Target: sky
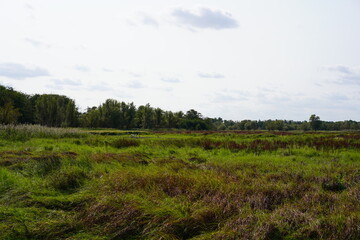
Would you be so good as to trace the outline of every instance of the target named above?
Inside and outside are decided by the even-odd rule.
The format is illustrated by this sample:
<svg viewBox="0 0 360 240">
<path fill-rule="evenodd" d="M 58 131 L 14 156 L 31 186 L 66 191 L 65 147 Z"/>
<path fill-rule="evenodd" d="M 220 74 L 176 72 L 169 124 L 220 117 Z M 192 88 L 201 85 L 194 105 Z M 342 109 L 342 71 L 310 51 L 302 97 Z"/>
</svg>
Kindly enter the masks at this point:
<svg viewBox="0 0 360 240">
<path fill-rule="evenodd" d="M 0 0 L 0 84 L 29 94 L 48 93 L 65 95 L 75 100 L 80 110 L 85 111 L 87 107 L 98 106 L 109 98 L 127 102 L 134 102 L 136 106 L 147 104 L 167 110 L 176 111 L 194 109 L 206 116 L 233 120 L 262 119 L 308 120 L 311 114 L 316 114 L 323 120 L 333 121 L 344 120 L 360 120 L 360 0 L 208 0 L 74 0 Z"/>
</svg>

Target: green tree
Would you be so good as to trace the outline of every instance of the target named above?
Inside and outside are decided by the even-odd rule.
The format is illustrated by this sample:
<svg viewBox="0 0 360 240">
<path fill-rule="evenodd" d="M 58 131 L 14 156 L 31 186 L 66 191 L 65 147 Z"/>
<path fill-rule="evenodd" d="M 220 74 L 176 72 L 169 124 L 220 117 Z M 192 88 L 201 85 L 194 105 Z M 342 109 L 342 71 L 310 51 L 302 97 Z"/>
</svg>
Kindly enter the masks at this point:
<svg viewBox="0 0 360 240">
<path fill-rule="evenodd" d="M 176 128 L 177 126 L 177 122 L 178 122 L 176 117 L 173 112 L 169 111 L 166 111 L 164 114 L 165 127 L 168 128 Z"/>
<path fill-rule="evenodd" d="M 80 124 L 82 127 L 95 128 L 100 127 L 100 121 L 101 119 L 100 112 L 97 107 L 93 106 L 95 107 L 89 108 L 88 107 L 86 113 L 82 114 L 80 118 Z"/>
<path fill-rule="evenodd" d="M 312 130 L 316 131 L 320 129 L 321 125 L 321 121 L 319 116 L 317 116 L 314 114 L 312 114 L 309 119 L 310 125 Z"/>
<path fill-rule="evenodd" d="M 20 114 L 17 120 L 17 122 L 22 123 L 34 123 L 35 118 L 34 117 L 34 110 L 33 106 L 31 102 L 31 97 L 28 95 L 14 90 L 13 88 L 0 85 L 0 106 L 5 106 L 6 103 L 10 102 L 13 107 L 18 110 Z"/>
<path fill-rule="evenodd" d="M 102 127 L 113 128 L 120 128 L 123 124 L 123 120 L 121 117 L 122 115 L 120 107 L 121 107 L 121 103 L 116 100 L 112 99 L 107 99 L 99 108 L 100 113 L 101 117 L 101 125 Z"/>
<path fill-rule="evenodd" d="M 138 128 L 149 129 L 154 127 L 154 111 L 150 104 L 146 104 L 145 106 L 143 105 L 139 106 L 137 111 L 136 114 L 136 120 Z"/>
<path fill-rule="evenodd" d="M 11 102 L 7 102 L 3 107 L 0 107 L 0 123 L 3 124 L 15 124 L 20 116 L 21 116 L 19 109 L 15 108 L 12 104 Z"/>
<path fill-rule="evenodd" d="M 160 128 L 164 126 L 163 124 L 164 120 L 164 111 L 162 109 L 158 108 L 157 107 L 154 111 L 154 122 L 155 128 Z"/>
<path fill-rule="evenodd" d="M 65 113 L 65 117 L 64 121 L 62 125 L 65 127 L 74 127 L 78 126 L 78 111 L 76 107 L 75 103 L 73 100 L 69 100 L 67 104 L 66 105 Z"/>
<path fill-rule="evenodd" d="M 310 124 L 306 121 L 303 122 L 302 121 L 298 128 L 299 129 L 303 131 L 308 131 L 310 129 L 309 125 Z"/>
<path fill-rule="evenodd" d="M 135 123 L 136 109 L 135 105 L 132 103 L 126 104 L 125 102 L 121 102 L 121 112 L 122 124 L 121 128 L 126 129 L 130 129 L 134 127 L 135 127 Z"/>
<path fill-rule="evenodd" d="M 53 127 L 70 126 L 76 126 L 78 117 L 78 112 L 75 106 L 75 102 L 71 99 L 65 96 L 58 95 L 52 94 L 44 94 L 36 97 L 35 106 L 35 111 L 36 123 Z"/>
<path fill-rule="evenodd" d="M 190 110 L 186 112 L 185 118 L 187 119 L 194 120 L 194 119 L 198 119 L 202 118 L 202 115 L 200 113 L 193 109 L 190 109 Z"/>
<path fill-rule="evenodd" d="M 240 123 L 240 129 L 243 130 L 256 130 L 258 129 L 257 122 L 258 121 L 250 120 L 242 120 Z"/>
</svg>

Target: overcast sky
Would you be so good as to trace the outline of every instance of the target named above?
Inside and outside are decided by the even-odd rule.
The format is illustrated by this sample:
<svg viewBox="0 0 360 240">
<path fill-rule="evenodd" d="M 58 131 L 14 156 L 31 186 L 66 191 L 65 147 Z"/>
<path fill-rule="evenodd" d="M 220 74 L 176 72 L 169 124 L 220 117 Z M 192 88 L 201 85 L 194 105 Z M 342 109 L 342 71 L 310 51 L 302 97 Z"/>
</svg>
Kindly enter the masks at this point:
<svg viewBox="0 0 360 240">
<path fill-rule="evenodd" d="M 0 0 L 0 84 L 12 87 L 26 93 L 52 93 L 66 95 L 74 99 L 81 110 L 101 104 L 108 98 L 134 103 L 138 106 L 147 103 L 165 110 L 184 111 L 194 108 L 205 116 L 236 120 L 249 119 L 281 119 L 306 120 L 314 113 L 320 116 L 322 120 L 360 120 L 360 0 L 354 0 L 212 0 L 71 0 Z"/>
</svg>

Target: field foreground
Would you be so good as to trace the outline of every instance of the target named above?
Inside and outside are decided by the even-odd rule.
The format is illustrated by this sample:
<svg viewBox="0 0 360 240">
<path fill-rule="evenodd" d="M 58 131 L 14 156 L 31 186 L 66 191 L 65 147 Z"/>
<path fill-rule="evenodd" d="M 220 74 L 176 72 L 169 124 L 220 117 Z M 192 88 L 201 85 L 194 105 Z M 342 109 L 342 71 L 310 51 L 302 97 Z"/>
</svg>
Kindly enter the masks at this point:
<svg viewBox="0 0 360 240">
<path fill-rule="evenodd" d="M 360 133 L 344 132 L 298 133 L 280 132 L 167 132 L 75 131 L 56 129 L 21 130 L 15 129 L 0 129 L 0 239 L 194 239 L 360 239 Z"/>
</svg>

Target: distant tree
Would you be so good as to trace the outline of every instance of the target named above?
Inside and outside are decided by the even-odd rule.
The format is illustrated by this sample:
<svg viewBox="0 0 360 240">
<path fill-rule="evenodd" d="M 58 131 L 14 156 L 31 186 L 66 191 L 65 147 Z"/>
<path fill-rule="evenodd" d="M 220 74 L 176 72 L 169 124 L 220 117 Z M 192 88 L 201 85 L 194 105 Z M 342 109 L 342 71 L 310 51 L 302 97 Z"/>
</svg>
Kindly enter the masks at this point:
<svg viewBox="0 0 360 240">
<path fill-rule="evenodd" d="M 121 119 L 121 114 L 122 116 L 120 109 L 121 103 L 116 100 L 112 99 L 107 99 L 99 108 L 101 119 L 101 127 L 112 128 L 118 128 L 122 125 L 123 119 Z"/>
<path fill-rule="evenodd" d="M 113 99 L 108 99 L 104 103 L 97 107 L 88 108 L 85 113 L 79 113 L 74 100 L 64 96 L 52 94 L 41 94 L 30 95 L 17 91 L 10 87 L 5 87 L 0 84 L 0 123 L 21 123 L 39 124 L 57 127 L 74 127 L 78 126 L 94 128 L 97 127 L 125 129 L 140 128 L 150 129 L 157 128 L 179 128 L 195 130 L 270 130 L 279 130 L 283 131 L 300 130 L 326 130 L 330 131 L 347 130 L 360 130 L 360 122 L 349 120 L 333 122 L 329 121 L 321 121 L 319 116 L 312 114 L 309 119 L 309 122 L 305 121 L 279 120 L 260 120 L 256 121 L 250 120 L 235 121 L 231 120 L 224 120 L 221 118 L 211 118 L 205 117 L 195 110 L 191 109 L 185 113 L 181 111 L 176 112 L 166 111 L 159 108 L 153 108 L 148 104 L 137 107 L 132 103 L 119 102 Z"/>
<path fill-rule="evenodd" d="M 306 121 L 303 122 L 302 121 L 298 128 L 299 130 L 306 131 L 310 130 L 310 127 L 308 122 Z"/>
<path fill-rule="evenodd" d="M 226 130 L 226 125 L 223 123 L 222 123 L 217 126 L 217 130 L 223 131 L 221 130 Z"/>
<path fill-rule="evenodd" d="M 78 111 L 76 107 L 75 103 L 73 100 L 69 100 L 66 105 L 65 112 L 65 118 L 63 124 L 62 122 L 62 126 L 67 127 L 77 127 L 78 125 L 78 120 L 79 116 Z"/>
<path fill-rule="evenodd" d="M 101 120 L 100 112 L 97 107 L 93 106 L 95 107 L 89 108 L 87 108 L 87 111 L 83 114 L 81 115 L 80 120 L 80 126 L 90 128 L 96 128 L 101 126 L 100 121 L 101 123 L 100 118 Z"/>
<path fill-rule="evenodd" d="M 265 128 L 270 131 L 273 130 L 275 130 L 275 126 L 274 121 L 270 120 L 267 120 L 265 123 Z"/>
<path fill-rule="evenodd" d="M 6 103 L 11 103 L 12 106 L 19 111 L 20 114 L 17 120 L 18 123 L 34 123 L 35 118 L 34 117 L 34 109 L 32 105 L 30 100 L 31 98 L 30 96 L 21 92 L 15 91 L 13 88 L 0 85 L 0 107 L 4 107 Z"/>
<path fill-rule="evenodd" d="M 310 124 L 311 128 L 311 129 L 315 131 L 320 129 L 321 125 L 321 121 L 319 116 L 317 116 L 314 114 L 312 114 L 309 119 Z"/>
<path fill-rule="evenodd" d="M 3 107 L 0 107 L 0 123 L 3 124 L 15 124 L 20 116 L 21 116 L 19 109 L 15 108 L 12 104 L 11 102 L 7 102 Z"/>
<path fill-rule="evenodd" d="M 177 111 L 179 112 L 175 112 L 174 114 L 176 126 L 176 128 L 180 128 L 180 122 L 183 121 L 181 120 L 185 118 L 185 114 L 181 111 Z"/>
<path fill-rule="evenodd" d="M 178 121 L 176 120 L 178 120 L 174 114 L 174 113 L 170 111 L 166 111 L 164 114 L 165 127 L 168 128 L 176 128 L 177 126 Z"/>
<path fill-rule="evenodd" d="M 199 119 L 203 117 L 202 116 L 201 113 L 200 113 L 193 109 L 192 109 L 188 111 L 187 110 L 185 117 L 187 119 L 191 119 L 191 120 L 195 119 Z"/>
<path fill-rule="evenodd" d="M 53 126 L 60 126 L 61 122 L 62 121 L 59 121 L 60 110 L 58 109 L 57 96 L 55 95 L 50 95 L 44 94 L 37 98 L 36 103 L 36 122 L 42 125 Z"/>
<path fill-rule="evenodd" d="M 68 126 L 77 126 L 78 112 L 75 106 L 75 102 L 71 99 L 65 96 L 58 95 L 52 94 L 44 94 L 37 97 L 35 104 L 35 109 L 36 123 L 53 127 Z"/>
<path fill-rule="evenodd" d="M 184 118 L 184 113 L 181 111 L 176 112 L 174 113 L 175 117 L 179 120 L 183 118 Z"/>
<path fill-rule="evenodd" d="M 240 121 L 237 125 L 239 126 L 237 126 L 239 130 L 245 130 L 245 125 L 249 125 L 247 123 L 251 120 L 244 120 Z"/>
<path fill-rule="evenodd" d="M 284 128 L 285 124 L 283 120 L 275 120 L 274 122 L 275 126 L 275 130 L 279 130 L 280 131 L 284 130 Z"/>
<path fill-rule="evenodd" d="M 205 120 L 201 119 L 181 119 L 179 125 L 179 127 L 183 129 L 194 130 L 208 130 L 211 128 L 207 122 Z"/>
<path fill-rule="evenodd" d="M 121 109 L 123 121 L 123 126 L 122 128 L 126 129 L 130 129 L 135 127 L 136 108 L 136 107 L 133 103 L 125 104 L 127 103 L 122 102 L 121 105 Z"/>
<path fill-rule="evenodd" d="M 147 105 L 142 105 L 138 107 L 138 109 L 136 113 L 136 119 L 137 125 L 139 128 L 148 129 L 153 128 L 154 124 L 154 111 L 150 104 L 145 104 Z"/>
<path fill-rule="evenodd" d="M 257 122 L 257 121 L 248 120 L 245 120 L 241 121 L 241 127 L 242 129 L 240 130 L 256 130 L 258 129 Z"/>
<path fill-rule="evenodd" d="M 154 111 L 154 122 L 155 128 L 159 128 L 163 127 L 164 117 L 164 111 L 162 109 L 158 108 L 157 107 Z"/>
</svg>

